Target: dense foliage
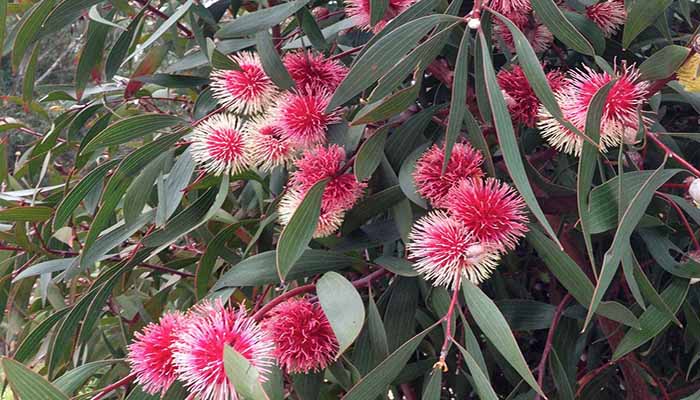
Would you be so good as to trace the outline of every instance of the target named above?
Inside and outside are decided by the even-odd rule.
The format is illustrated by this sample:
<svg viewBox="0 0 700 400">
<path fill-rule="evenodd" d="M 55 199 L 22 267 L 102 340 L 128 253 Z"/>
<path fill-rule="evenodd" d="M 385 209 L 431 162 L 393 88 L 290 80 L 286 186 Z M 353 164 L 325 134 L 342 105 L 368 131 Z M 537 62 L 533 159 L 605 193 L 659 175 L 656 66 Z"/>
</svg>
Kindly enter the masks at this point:
<svg viewBox="0 0 700 400">
<path fill-rule="evenodd" d="M 5 399 L 346 399 L 700 399 L 700 249 L 700 132 L 697 125 L 700 108 L 700 5 L 694 0 L 403 0 L 290 1 L 0 0 L 0 22 L 5 112 L 0 117 L 0 301 Z"/>
</svg>

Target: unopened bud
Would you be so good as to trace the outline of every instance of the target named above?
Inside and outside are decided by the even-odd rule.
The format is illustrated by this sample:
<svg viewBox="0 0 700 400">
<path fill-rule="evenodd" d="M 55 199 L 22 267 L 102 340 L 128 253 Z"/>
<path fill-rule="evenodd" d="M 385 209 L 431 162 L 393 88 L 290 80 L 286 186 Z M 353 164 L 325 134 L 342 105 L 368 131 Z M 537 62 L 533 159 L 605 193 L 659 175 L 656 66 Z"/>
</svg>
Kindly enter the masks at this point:
<svg viewBox="0 0 700 400">
<path fill-rule="evenodd" d="M 688 191 L 689 194 L 696 207 L 700 208 L 700 179 L 696 178 L 690 183 Z"/>
<path fill-rule="evenodd" d="M 479 18 L 470 18 L 467 24 L 470 29 L 475 30 L 479 29 L 481 27 L 481 23 Z"/>
</svg>

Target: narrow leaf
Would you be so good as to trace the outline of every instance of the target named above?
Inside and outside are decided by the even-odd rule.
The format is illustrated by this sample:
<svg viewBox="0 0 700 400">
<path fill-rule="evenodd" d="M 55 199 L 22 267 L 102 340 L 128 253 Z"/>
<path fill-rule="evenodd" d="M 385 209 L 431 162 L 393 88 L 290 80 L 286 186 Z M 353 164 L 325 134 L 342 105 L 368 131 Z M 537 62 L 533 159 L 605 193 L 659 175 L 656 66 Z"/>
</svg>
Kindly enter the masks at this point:
<svg viewBox="0 0 700 400">
<path fill-rule="evenodd" d="M 341 275 L 335 272 L 326 272 L 316 284 L 316 289 L 320 303 L 326 316 L 328 319 L 340 346 L 336 357 L 340 357 L 355 340 L 360 333 L 365 317 L 365 312 L 363 303 L 359 294 L 353 285 Z"/>
</svg>

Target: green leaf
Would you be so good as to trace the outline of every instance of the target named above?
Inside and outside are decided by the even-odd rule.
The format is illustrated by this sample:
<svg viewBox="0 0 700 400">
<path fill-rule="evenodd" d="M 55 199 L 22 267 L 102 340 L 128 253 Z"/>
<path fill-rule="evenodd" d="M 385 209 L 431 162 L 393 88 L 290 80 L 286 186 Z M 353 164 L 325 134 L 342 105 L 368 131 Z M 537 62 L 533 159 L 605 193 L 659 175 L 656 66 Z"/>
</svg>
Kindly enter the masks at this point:
<svg viewBox="0 0 700 400">
<path fill-rule="evenodd" d="M 389 356 L 375 368 L 366 375 L 345 394 L 341 400 L 362 400 L 373 399 L 386 393 L 387 386 L 391 384 L 399 375 L 403 370 L 407 363 L 422 341 L 439 323 L 432 325 L 406 342 Z"/>
<path fill-rule="evenodd" d="M 87 40 L 80 53 L 80 57 L 77 65 L 75 74 L 76 98 L 81 99 L 88 82 L 92 75 L 93 70 L 99 66 L 103 58 L 103 50 L 105 46 L 105 41 L 111 27 L 100 22 L 92 21 L 88 25 L 88 29 L 86 33 Z M 115 10 L 113 10 L 108 13 L 109 20 L 113 17 Z"/>
<path fill-rule="evenodd" d="M 552 348 L 549 357 L 549 363 L 552 373 L 552 377 L 561 399 L 562 400 L 575 400 L 572 384 L 569 379 L 557 353 L 556 349 Z"/>
<path fill-rule="evenodd" d="M 414 268 L 412 263 L 406 259 L 388 256 L 381 256 L 372 261 L 374 263 L 383 267 L 395 274 L 400 276 L 409 277 L 414 277 L 420 275 Z"/>
<path fill-rule="evenodd" d="M 262 387 L 258 370 L 242 355 L 227 344 L 224 347 L 223 361 L 226 374 L 232 386 L 238 394 L 246 399 L 255 400 L 270 400 Z"/>
<path fill-rule="evenodd" d="M 297 11 L 296 15 L 302 30 L 315 49 L 322 52 L 326 51 L 329 46 L 325 39 L 324 34 L 319 27 L 315 19 L 309 10 L 305 7 Z"/>
<path fill-rule="evenodd" d="M 448 165 L 453 147 L 458 138 L 463 124 L 466 107 L 467 87 L 469 67 L 469 44 L 471 36 L 470 29 L 466 29 L 462 37 L 458 51 L 452 90 L 451 104 L 448 119 L 448 124 L 445 136 L 445 155 L 442 167 L 442 173 L 444 174 Z"/>
<path fill-rule="evenodd" d="M 505 319 L 499 310 L 490 298 L 483 293 L 480 289 L 468 280 L 462 281 L 462 291 L 468 308 L 473 318 L 484 334 L 499 352 L 518 373 L 535 391 L 544 397 L 544 394 L 531 372 Z"/>
<path fill-rule="evenodd" d="M 294 87 L 295 83 L 286 69 L 275 47 L 270 34 L 267 30 L 262 30 L 256 33 L 256 45 L 261 61 L 263 68 L 266 73 L 275 84 L 282 89 L 288 89 Z"/>
<path fill-rule="evenodd" d="M 377 130 L 362 144 L 357 153 L 353 167 L 355 176 L 358 181 L 363 181 L 369 179 L 381 162 L 381 161 L 384 156 L 384 147 L 390 126 L 386 125 Z"/>
<path fill-rule="evenodd" d="M 55 386 L 65 393 L 72 395 L 92 376 L 96 374 L 101 370 L 108 366 L 123 362 L 123 360 L 103 360 L 99 361 L 95 361 L 84 364 L 67 372 L 53 382 Z"/>
<path fill-rule="evenodd" d="M 36 373 L 17 361 L 7 358 L 3 358 L 1 363 L 6 377 L 14 393 L 22 400 L 36 399 L 49 400 L 68 400 L 69 398 L 57 388 Z"/>
<path fill-rule="evenodd" d="M 585 15 L 570 11 L 563 10 L 563 12 L 568 21 L 577 29 L 577 31 L 583 34 L 592 46 L 596 54 L 604 54 L 606 46 L 606 39 L 602 31 L 599 26 Z"/>
<path fill-rule="evenodd" d="M 142 114 L 120 120 L 110 125 L 82 147 L 80 153 L 83 154 L 102 148 L 122 144 L 149 134 L 153 134 L 161 130 L 180 124 L 184 122 L 181 118 L 167 114 Z"/>
<path fill-rule="evenodd" d="M 26 65 L 26 68 L 24 74 L 23 81 L 22 98 L 26 108 L 28 109 L 30 104 L 32 103 L 34 91 L 34 86 L 36 78 L 36 74 L 37 62 L 41 47 L 39 43 L 37 43 L 33 47 L 29 61 Z"/>
<path fill-rule="evenodd" d="M 85 10 L 94 5 L 106 1 L 104 0 L 61 0 L 58 4 L 51 12 L 44 23 L 43 28 L 39 34 L 39 37 L 44 38 L 68 26 L 82 15 L 83 15 Z"/>
<path fill-rule="evenodd" d="M 16 282 L 25 278 L 48 273 L 62 271 L 70 267 L 76 259 L 75 257 L 71 258 L 66 258 L 49 260 L 32 265 L 22 271 L 13 278 L 11 282 Z"/>
<path fill-rule="evenodd" d="M 166 20 L 139 46 L 138 50 L 131 53 L 124 61 L 125 62 L 130 60 L 142 52 L 153 44 L 167 31 L 178 22 L 192 6 L 194 0 L 188 0 L 182 5 Z"/>
<path fill-rule="evenodd" d="M 4 49 L 4 45 L 7 29 L 7 8 L 8 2 L 0 2 L 0 49 Z"/>
<path fill-rule="evenodd" d="M 683 326 L 669 305 L 665 303 L 665 302 L 657 291 L 653 286 L 637 261 L 636 258 L 632 257 L 633 276 L 639 287 L 639 289 L 643 296 L 662 313 L 665 313 L 667 318 L 680 327 Z"/>
<path fill-rule="evenodd" d="M 126 57 L 131 46 L 138 32 L 147 8 L 145 5 L 128 25 L 126 31 L 120 34 L 108 54 L 105 64 L 105 77 L 107 81 L 111 80 L 117 72 L 122 63 Z"/>
<path fill-rule="evenodd" d="M 43 206 L 25 206 L 21 207 L 13 207 L 0 210 L 0 221 L 7 222 L 41 222 L 50 218 L 53 210 L 52 208 Z"/>
<path fill-rule="evenodd" d="M 493 65 L 490 58 L 483 56 L 483 67 L 487 93 L 493 114 L 494 123 L 500 146 L 506 166 L 515 186 L 532 212 L 551 238 L 561 247 L 554 231 L 551 227 L 538 203 L 527 177 L 508 109 L 497 82 Z M 483 32 L 479 32 L 482 54 L 488 54 L 488 50 Z"/>
<path fill-rule="evenodd" d="M 201 257 L 197 266 L 195 277 L 195 281 L 196 295 L 198 299 L 203 298 L 207 293 L 209 289 L 210 278 L 213 274 L 216 261 L 222 255 L 229 251 L 224 245 L 234 237 L 234 233 L 244 224 L 240 223 L 235 223 L 218 232 L 208 243 L 205 252 Z M 233 269 L 238 270 L 240 264 Z"/>
<path fill-rule="evenodd" d="M 369 104 L 361 109 L 350 124 L 352 126 L 373 123 L 386 120 L 393 116 L 398 114 L 404 111 L 414 103 L 418 94 L 420 87 L 420 82 L 413 85 L 374 103 Z"/>
<path fill-rule="evenodd" d="M 286 277 L 294 265 L 304 252 L 316 229 L 316 224 L 312 221 L 317 221 L 320 214 L 321 201 L 328 179 L 325 179 L 315 184 L 305 195 L 303 200 L 292 216 L 289 222 L 282 232 L 277 245 L 276 260 L 277 270 L 281 281 L 284 282 Z"/>
<path fill-rule="evenodd" d="M 38 352 L 42 342 L 46 338 L 49 333 L 70 310 L 70 307 L 66 307 L 55 312 L 41 322 L 23 339 L 17 348 L 13 356 L 14 359 L 20 362 L 27 362 L 32 356 Z"/>
<path fill-rule="evenodd" d="M 421 399 L 424 400 L 440 400 L 440 396 L 442 391 L 442 372 L 439 368 L 435 368 L 430 371 L 430 374 L 424 386 Z"/>
<path fill-rule="evenodd" d="M 21 21 L 13 42 L 11 63 L 14 71 L 18 69 L 25 55 L 26 51 L 35 41 L 42 27 L 44 22 L 55 3 L 55 0 L 48 0 L 37 3 L 28 13 L 28 15 L 24 16 Z"/>
<path fill-rule="evenodd" d="M 201 77 L 187 75 L 165 74 L 159 73 L 157 74 L 140 76 L 133 78 L 136 80 L 142 82 L 161 86 L 169 88 L 194 88 L 205 85 L 209 83 L 209 79 Z"/>
<path fill-rule="evenodd" d="M 623 48 L 627 48 L 637 36 L 656 21 L 665 11 L 667 7 L 671 5 L 672 0 L 636 0 L 627 5 L 627 17 L 624 27 L 622 43 Z"/>
<path fill-rule="evenodd" d="M 413 115 L 398 127 L 394 131 L 387 139 L 385 147 L 385 152 L 388 159 L 393 167 L 398 170 L 406 158 L 417 147 L 425 141 L 423 133 L 429 125 L 434 114 L 442 106 L 431 106 Z"/>
<path fill-rule="evenodd" d="M 366 324 L 362 333 L 358 338 L 353 353 L 353 361 L 362 375 L 364 375 L 385 359 L 389 354 L 389 349 L 386 331 L 379 311 L 372 295 L 370 291 L 367 309 Z"/>
<path fill-rule="evenodd" d="M 397 185 L 373 194 L 364 198 L 346 214 L 341 231 L 346 234 L 351 232 L 360 227 L 372 218 L 387 211 L 406 198 L 398 185 Z"/>
<path fill-rule="evenodd" d="M 684 46 L 670 45 L 665 47 L 653 54 L 642 63 L 639 68 L 641 74 L 640 79 L 650 81 L 664 79 L 675 73 L 681 66 L 688 56 L 690 49 Z"/>
<path fill-rule="evenodd" d="M 473 379 L 475 389 L 480 399 L 491 400 L 498 400 L 499 398 L 492 387 L 488 378 L 477 362 L 467 350 L 453 339 L 453 342 L 460 351 L 466 362 Z"/>
<path fill-rule="evenodd" d="M 386 10 L 389 6 L 389 0 L 369 0 L 370 12 L 370 26 L 374 27 L 378 22 L 382 20 L 385 14 Z"/>
<path fill-rule="evenodd" d="M 353 285 L 341 275 L 335 272 L 326 272 L 316 284 L 316 290 L 320 303 L 327 318 L 339 343 L 339 348 L 336 358 L 340 357 L 355 340 L 360 333 L 365 317 L 365 312 L 363 303 L 359 294 Z"/>
<path fill-rule="evenodd" d="M 215 36 L 222 39 L 244 36 L 268 29 L 280 23 L 306 5 L 310 0 L 298 0 L 258 10 L 254 12 L 244 14 L 232 21 L 225 24 L 216 32 Z"/>
<path fill-rule="evenodd" d="M 427 203 L 417 192 L 413 178 L 413 172 L 417 161 L 423 154 L 429 146 L 427 144 L 418 147 L 406 158 L 401 166 L 399 173 L 399 181 L 400 187 L 406 197 L 414 203 L 425 209 L 428 208 Z"/>
<path fill-rule="evenodd" d="M 537 16 L 554 35 L 557 38 L 576 51 L 591 56 L 595 56 L 595 51 L 591 44 L 574 26 L 565 16 L 562 11 L 553 0 L 532 0 L 532 6 L 534 11 Z"/>
</svg>

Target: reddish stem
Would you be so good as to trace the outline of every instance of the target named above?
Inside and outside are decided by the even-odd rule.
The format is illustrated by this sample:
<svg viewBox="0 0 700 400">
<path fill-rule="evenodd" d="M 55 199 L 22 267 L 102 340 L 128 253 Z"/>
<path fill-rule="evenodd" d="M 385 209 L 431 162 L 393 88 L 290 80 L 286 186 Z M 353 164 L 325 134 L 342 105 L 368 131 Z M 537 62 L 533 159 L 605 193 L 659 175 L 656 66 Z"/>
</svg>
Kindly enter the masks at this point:
<svg viewBox="0 0 700 400">
<path fill-rule="evenodd" d="M 138 3 L 143 6 L 146 6 L 148 11 L 154 15 L 165 20 L 166 20 L 170 17 L 155 7 L 149 4 L 147 0 L 137 0 Z M 194 38 L 193 33 L 186 27 L 179 22 L 177 22 L 177 26 L 187 38 Z"/>
<path fill-rule="evenodd" d="M 359 46 L 348 50 L 338 54 L 331 57 L 329 58 L 333 60 L 345 57 L 345 56 L 350 55 L 356 53 L 360 51 L 364 48 L 364 44 L 363 46 Z"/>
<path fill-rule="evenodd" d="M 122 379 L 100 390 L 100 391 L 97 395 L 92 398 L 92 400 L 99 400 L 104 398 L 110 393 L 116 389 L 129 385 L 136 377 L 137 374 L 133 373 L 128 375 Z"/>
<path fill-rule="evenodd" d="M 568 293 L 561 301 L 555 311 L 549 331 L 547 336 L 544 350 L 542 354 L 542 357 L 538 366 L 538 384 L 540 388 L 542 388 L 546 369 L 546 364 L 548 357 L 553 345 L 554 334 L 565 308 L 572 296 Z M 539 400 L 541 397 L 539 393 L 535 396 L 535 400 Z"/>
<path fill-rule="evenodd" d="M 691 226 L 689 222 L 681 208 L 671 199 L 665 194 L 657 191 L 655 194 L 664 200 L 673 208 L 674 208 L 687 231 L 695 248 L 696 251 L 700 251 L 700 243 L 696 237 L 694 231 Z"/>
<path fill-rule="evenodd" d="M 652 141 L 667 154 L 669 158 L 673 158 L 674 159 L 685 168 L 695 175 L 696 177 L 700 177 L 700 171 L 692 165 L 682 157 L 676 153 L 665 144 L 659 139 L 657 134 L 653 132 L 647 131 L 647 137 Z"/>
</svg>

